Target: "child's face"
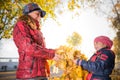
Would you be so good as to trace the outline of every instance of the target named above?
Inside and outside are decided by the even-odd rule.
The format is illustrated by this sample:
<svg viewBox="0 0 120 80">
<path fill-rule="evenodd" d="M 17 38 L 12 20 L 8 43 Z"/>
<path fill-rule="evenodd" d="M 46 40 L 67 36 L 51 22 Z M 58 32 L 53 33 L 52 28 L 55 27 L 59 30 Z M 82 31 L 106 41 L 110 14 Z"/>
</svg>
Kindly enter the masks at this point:
<svg viewBox="0 0 120 80">
<path fill-rule="evenodd" d="M 100 42 L 94 42 L 94 47 L 96 50 L 97 51 L 101 49 L 102 48 L 106 47 L 106 45 Z"/>
</svg>

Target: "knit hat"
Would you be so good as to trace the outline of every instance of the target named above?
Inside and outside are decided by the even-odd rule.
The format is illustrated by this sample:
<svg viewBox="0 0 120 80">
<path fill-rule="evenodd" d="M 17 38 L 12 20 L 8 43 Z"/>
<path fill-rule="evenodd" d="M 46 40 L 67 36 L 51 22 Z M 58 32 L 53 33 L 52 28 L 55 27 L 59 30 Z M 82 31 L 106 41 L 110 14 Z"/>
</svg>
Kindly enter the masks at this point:
<svg viewBox="0 0 120 80">
<path fill-rule="evenodd" d="M 25 5 L 23 9 L 23 14 L 25 15 L 33 11 L 39 11 L 41 13 L 41 17 L 44 17 L 46 14 L 46 12 L 40 8 L 37 4 L 33 3 L 28 3 L 30 4 Z"/>
<path fill-rule="evenodd" d="M 106 36 L 99 36 L 95 38 L 94 42 L 100 42 L 106 45 L 108 49 L 112 49 L 111 48 L 113 44 L 112 40 L 109 40 L 111 39 Z"/>
</svg>

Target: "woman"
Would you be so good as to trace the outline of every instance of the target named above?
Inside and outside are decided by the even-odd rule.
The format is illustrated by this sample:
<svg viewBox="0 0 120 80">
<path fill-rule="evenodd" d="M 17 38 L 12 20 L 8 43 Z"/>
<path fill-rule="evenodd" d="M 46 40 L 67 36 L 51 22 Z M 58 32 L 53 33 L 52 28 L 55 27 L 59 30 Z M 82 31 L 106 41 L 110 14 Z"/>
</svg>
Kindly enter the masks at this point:
<svg viewBox="0 0 120 80">
<path fill-rule="evenodd" d="M 55 50 L 51 49 L 47 49 L 45 46 L 44 38 L 40 29 L 41 29 L 41 26 L 39 25 L 40 19 L 44 17 L 46 13 L 46 12 L 41 9 L 37 4 L 33 3 L 30 3 L 26 5 L 23 10 L 23 14 L 18 20 L 14 28 L 13 33 L 13 38 L 16 45 L 18 49 L 19 55 L 19 61 L 18 68 L 16 72 L 16 76 L 17 80 L 46 80 L 50 73 L 49 68 L 49 64 L 48 66 L 47 60 L 51 59 L 56 60 L 58 60 L 58 55 L 55 54 Z"/>
</svg>

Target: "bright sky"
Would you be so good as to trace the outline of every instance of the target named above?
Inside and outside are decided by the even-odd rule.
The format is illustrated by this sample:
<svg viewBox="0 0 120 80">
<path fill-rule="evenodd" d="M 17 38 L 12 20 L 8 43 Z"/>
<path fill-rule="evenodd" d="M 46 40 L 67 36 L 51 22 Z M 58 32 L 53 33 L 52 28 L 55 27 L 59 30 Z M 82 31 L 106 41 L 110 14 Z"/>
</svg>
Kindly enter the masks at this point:
<svg viewBox="0 0 120 80">
<path fill-rule="evenodd" d="M 109 27 L 110 25 L 107 20 L 107 19 L 102 16 L 97 16 L 94 12 L 93 10 L 80 11 L 79 14 L 81 15 L 77 15 L 76 13 L 65 10 L 61 15 L 58 15 L 57 19 L 59 23 L 60 24 L 56 23 L 56 21 L 49 18 L 45 21 L 43 27 L 42 26 L 42 31 L 44 35 L 47 47 L 48 48 L 57 48 L 61 45 L 65 45 L 66 43 L 66 38 L 74 32 L 78 32 L 82 37 L 82 43 L 80 47 L 80 50 L 89 58 L 93 53 L 95 51 L 93 45 L 93 41 L 95 37 L 101 35 L 105 35 L 113 39 L 115 35 L 114 31 Z M 12 40 L 12 39 L 8 40 L 1 40 L 0 43 L 2 43 L 2 45 L 0 45 L 0 57 L 18 57 L 17 49 L 16 48 Z"/>
</svg>

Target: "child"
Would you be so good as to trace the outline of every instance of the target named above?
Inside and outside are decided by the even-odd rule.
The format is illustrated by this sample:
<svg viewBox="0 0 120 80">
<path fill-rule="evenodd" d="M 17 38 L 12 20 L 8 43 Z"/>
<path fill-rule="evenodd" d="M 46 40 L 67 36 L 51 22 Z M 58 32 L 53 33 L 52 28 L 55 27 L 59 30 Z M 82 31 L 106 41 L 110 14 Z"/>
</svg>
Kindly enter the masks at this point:
<svg viewBox="0 0 120 80">
<path fill-rule="evenodd" d="M 91 60 L 86 61 L 81 59 L 77 59 L 73 61 L 78 65 L 83 67 L 83 69 L 87 70 L 89 72 L 86 78 L 86 80 L 110 80 L 112 79 L 108 76 L 111 74 L 115 64 L 115 55 L 113 51 L 112 52 L 111 48 L 113 44 L 113 42 L 106 36 L 99 36 L 95 38 L 94 43 L 94 48 L 96 49 L 96 53 L 94 54 L 93 55 L 90 59 Z"/>
</svg>

